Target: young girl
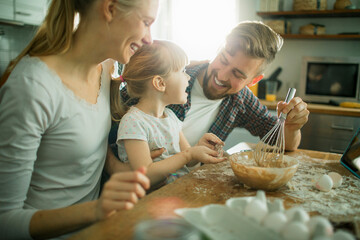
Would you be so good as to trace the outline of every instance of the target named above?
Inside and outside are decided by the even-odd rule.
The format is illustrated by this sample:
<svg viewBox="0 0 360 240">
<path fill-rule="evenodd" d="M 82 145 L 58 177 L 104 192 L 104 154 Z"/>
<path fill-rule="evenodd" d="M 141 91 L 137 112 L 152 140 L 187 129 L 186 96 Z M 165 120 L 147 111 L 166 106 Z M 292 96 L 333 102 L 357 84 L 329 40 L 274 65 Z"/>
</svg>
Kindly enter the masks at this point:
<svg viewBox="0 0 360 240">
<path fill-rule="evenodd" d="M 185 67 L 188 61 L 186 54 L 182 49 L 173 43 L 166 41 L 154 41 L 153 45 L 145 46 L 137 51 L 125 68 L 122 78 L 127 84 L 127 89 L 131 98 L 139 98 L 138 103 L 130 108 L 124 116 L 126 109 L 125 103 L 122 104 L 122 110 L 115 111 L 113 105 L 113 115 L 121 119 L 118 130 L 117 142 L 119 158 L 123 162 L 130 162 L 131 167 L 135 169 L 145 165 L 148 169 L 147 173 L 153 188 L 171 182 L 169 176 L 181 176 L 189 172 L 186 166 L 192 166 L 200 161 L 204 163 L 217 163 L 227 159 L 218 155 L 218 153 L 214 148 L 214 144 L 224 144 L 221 140 L 213 134 L 205 134 L 196 146 L 191 147 L 181 131 L 182 123 L 171 110 L 165 107 L 171 104 L 184 104 L 187 99 L 186 89 L 188 85 L 189 76 L 185 73 Z M 164 147 L 164 152 L 159 158 L 151 159 L 150 151 Z"/>
</svg>

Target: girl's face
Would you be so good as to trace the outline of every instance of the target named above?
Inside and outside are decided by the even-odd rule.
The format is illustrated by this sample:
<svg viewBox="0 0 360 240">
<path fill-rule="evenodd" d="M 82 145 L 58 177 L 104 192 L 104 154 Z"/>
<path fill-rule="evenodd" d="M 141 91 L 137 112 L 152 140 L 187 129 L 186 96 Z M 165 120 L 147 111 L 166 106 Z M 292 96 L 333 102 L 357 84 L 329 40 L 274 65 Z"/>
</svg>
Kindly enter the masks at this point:
<svg viewBox="0 0 360 240">
<path fill-rule="evenodd" d="M 122 17 L 120 16 L 118 20 L 114 21 L 114 25 L 112 29 L 116 29 L 113 33 L 113 46 L 116 46 L 117 50 L 115 50 L 116 56 L 112 57 L 121 63 L 126 64 L 138 49 L 145 44 L 152 44 L 152 39 L 150 29 L 151 26 L 156 19 L 159 2 L 158 0 L 143 0 L 143 3 L 140 8 L 133 11 L 126 17 Z"/>
<path fill-rule="evenodd" d="M 171 72 L 169 75 L 165 80 L 165 97 L 167 105 L 172 104 L 183 104 L 187 102 L 187 98 L 188 94 L 186 93 L 186 89 L 188 86 L 188 81 L 190 80 L 190 76 L 186 73 L 185 69 L 185 65 L 184 68 L 180 69 L 180 70 L 175 72 Z"/>
</svg>

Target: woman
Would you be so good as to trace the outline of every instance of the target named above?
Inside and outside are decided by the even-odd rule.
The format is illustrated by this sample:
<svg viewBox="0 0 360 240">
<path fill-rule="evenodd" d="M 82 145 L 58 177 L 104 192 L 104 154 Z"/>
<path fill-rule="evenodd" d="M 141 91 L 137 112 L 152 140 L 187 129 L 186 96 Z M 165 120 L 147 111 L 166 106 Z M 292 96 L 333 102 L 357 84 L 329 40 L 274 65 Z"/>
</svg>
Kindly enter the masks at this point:
<svg viewBox="0 0 360 240">
<path fill-rule="evenodd" d="M 113 63 L 110 58 L 125 64 L 142 45 L 151 43 L 150 27 L 157 14 L 158 0 L 52 0 L 47 16 L 33 40 L 19 56 L 8 68 L 1 82 L 6 82 L 0 90 L 0 231 L 5 239 L 10 239 L 67 237 L 69 233 L 109 216 L 115 211 L 131 208 L 150 185 L 143 168 L 133 172 L 120 173 L 114 174 L 106 184 L 99 199 L 100 176 L 104 165 L 107 148 L 107 137 L 110 127 L 110 73 Z M 79 25 L 74 27 L 74 17 L 78 13 L 80 17 Z"/>
</svg>

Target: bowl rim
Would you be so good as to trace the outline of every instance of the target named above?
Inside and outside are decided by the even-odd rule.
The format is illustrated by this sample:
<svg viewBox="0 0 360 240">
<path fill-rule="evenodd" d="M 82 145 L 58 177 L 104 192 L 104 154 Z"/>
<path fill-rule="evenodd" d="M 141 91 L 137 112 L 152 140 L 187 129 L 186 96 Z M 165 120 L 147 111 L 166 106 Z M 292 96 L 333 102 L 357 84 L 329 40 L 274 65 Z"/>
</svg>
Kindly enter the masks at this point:
<svg viewBox="0 0 360 240">
<path fill-rule="evenodd" d="M 233 160 L 229 157 L 231 167 L 233 171 L 235 176 L 238 180 L 252 189 L 260 189 L 266 191 L 276 191 L 286 184 L 291 180 L 297 171 L 299 164 L 299 160 L 292 156 L 284 155 L 292 160 L 294 164 L 290 166 L 281 168 L 277 167 L 271 167 L 265 168 L 267 167 L 251 166 L 242 164 Z M 253 171 L 266 173 L 278 175 L 281 172 L 291 172 L 288 179 L 283 183 L 276 182 L 276 183 L 271 180 L 269 186 L 263 186 L 258 183 L 254 184 L 248 181 L 253 177 L 245 177 L 241 175 L 248 174 L 248 171 L 254 172 Z M 237 152 L 230 155 L 231 156 L 241 153 L 246 151 L 240 151 L 242 152 Z M 259 177 L 262 179 L 264 177 Z"/>
<path fill-rule="evenodd" d="M 229 159 L 230 163 L 234 163 L 234 164 L 243 166 L 247 168 L 251 168 L 264 169 L 285 169 L 298 167 L 300 162 L 299 161 L 297 158 L 287 155 L 284 155 L 284 157 L 292 159 L 290 160 L 296 163 L 286 167 L 265 167 L 255 166 L 257 165 L 251 166 L 247 165 L 236 162 L 233 160 L 232 160 L 231 156 L 241 153 L 246 152 L 254 152 L 254 150 L 241 150 L 241 151 L 234 153 L 230 155 L 229 154 Z"/>
</svg>

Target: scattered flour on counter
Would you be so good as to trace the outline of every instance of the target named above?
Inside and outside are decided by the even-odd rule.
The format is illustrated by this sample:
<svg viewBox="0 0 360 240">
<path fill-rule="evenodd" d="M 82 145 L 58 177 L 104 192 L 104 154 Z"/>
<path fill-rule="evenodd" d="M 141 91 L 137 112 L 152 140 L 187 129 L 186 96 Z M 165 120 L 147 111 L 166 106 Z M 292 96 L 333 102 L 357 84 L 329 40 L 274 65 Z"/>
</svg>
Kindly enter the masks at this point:
<svg viewBox="0 0 360 240">
<path fill-rule="evenodd" d="M 213 186 L 206 183 L 203 184 L 201 180 L 208 180 L 216 182 L 214 183 L 225 182 L 229 182 L 229 179 L 231 179 L 235 176 L 233 172 L 230 164 L 229 161 L 225 161 L 221 163 L 218 163 L 218 168 L 216 169 L 198 169 L 192 173 L 195 179 L 198 179 L 197 184 L 193 189 L 194 194 L 199 194 L 203 195 L 212 194 L 213 192 Z"/>
<path fill-rule="evenodd" d="M 328 192 L 321 192 L 314 187 L 315 183 L 323 174 L 327 174 L 332 171 L 328 168 L 324 167 L 333 164 L 339 164 L 339 161 L 312 158 L 304 154 L 300 154 L 299 156 L 293 156 L 300 161 L 299 167 L 293 178 L 285 186 L 278 190 L 289 196 L 299 200 L 294 203 L 296 206 L 300 206 L 309 212 L 318 212 L 325 217 L 342 216 L 360 216 L 360 180 L 351 175 L 347 176 L 342 175 L 343 177 L 343 182 L 341 186 Z M 214 189 L 207 184 L 202 184 L 201 180 L 211 180 L 215 182 L 228 182 L 235 177 L 229 161 L 220 163 L 216 171 L 212 169 L 199 169 L 193 172 L 195 178 L 200 180 L 193 189 L 193 192 L 197 194 L 204 195 L 212 194 Z M 248 188 L 246 185 L 240 184 L 243 187 Z M 225 194 L 223 197 L 226 198 Z"/>
<path fill-rule="evenodd" d="M 204 169 L 199 169 L 197 170 L 193 173 L 195 177 L 195 178 L 200 179 L 206 179 L 206 175 L 204 174 L 208 171 Z"/>
<path fill-rule="evenodd" d="M 230 161 L 226 161 L 225 163 L 221 163 L 223 164 L 219 167 L 218 172 L 219 172 L 223 173 L 217 177 L 217 180 L 220 181 L 225 182 L 223 181 L 228 181 L 228 177 L 233 177 L 235 176 L 230 164 Z"/>
<path fill-rule="evenodd" d="M 347 176 L 343 176 L 343 182 L 341 186 L 337 188 L 333 188 L 330 192 L 321 192 L 314 187 L 316 181 L 324 174 L 328 174 L 331 170 L 324 169 L 324 164 L 333 163 L 335 161 L 326 161 L 314 159 L 307 157 L 299 156 L 301 157 L 297 157 L 300 161 L 299 167 L 293 178 L 288 182 L 286 190 L 283 190 L 283 193 L 305 201 L 299 205 L 309 212 L 316 211 L 318 212 L 326 217 L 344 215 L 360 215 L 360 180 L 351 175 Z"/>
<path fill-rule="evenodd" d="M 199 187 L 194 187 L 194 193 L 199 194 L 206 194 L 208 189 L 207 188 Z"/>
</svg>

